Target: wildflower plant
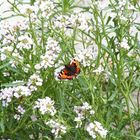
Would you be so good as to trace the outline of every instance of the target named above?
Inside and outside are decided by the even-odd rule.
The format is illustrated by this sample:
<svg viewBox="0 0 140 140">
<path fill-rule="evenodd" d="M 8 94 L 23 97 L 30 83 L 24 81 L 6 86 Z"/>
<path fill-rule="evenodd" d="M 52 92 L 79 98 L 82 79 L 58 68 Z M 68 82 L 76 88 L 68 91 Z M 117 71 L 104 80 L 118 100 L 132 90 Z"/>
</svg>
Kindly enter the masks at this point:
<svg viewBox="0 0 140 140">
<path fill-rule="evenodd" d="M 89 1 L 67 0 L 13 0 L 15 1 L 6 0 L 10 7 L 9 11 L 4 11 L 0 16 L 0 139 L 21 139 L 25 140 L 29 139 L 48 139 L 76 140 L 95 139 L 100 140 L 104 139 L 109 140 L 125 140 L 129 139 L 133 140 L 140 139 L 139 123 L 140 111 L 140 36 L 139 31 L 140 27 L 139 19 L 140 5 L 139 1 L 131 0 L 132 1 L 124 0 L 120 1 L 112 0 L 107 1 L 93 0 Z M 71 80 L 58 78 L 59 73 L 63 71 L 68 66 L 72 59 L 79 62 L 80 71 Z M 0 6 L 0 10 L 3 4 L 3 2 Z M 68 74 L 65 70 L 64 74 Z"/>
</svg>

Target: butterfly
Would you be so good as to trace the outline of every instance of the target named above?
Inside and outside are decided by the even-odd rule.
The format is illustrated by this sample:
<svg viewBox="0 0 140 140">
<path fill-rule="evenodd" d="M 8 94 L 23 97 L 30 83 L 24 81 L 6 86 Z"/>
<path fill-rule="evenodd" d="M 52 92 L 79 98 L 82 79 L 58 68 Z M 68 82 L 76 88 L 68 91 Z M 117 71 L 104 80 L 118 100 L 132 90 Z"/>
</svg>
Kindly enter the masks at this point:
<svg viewBox="0 0 140 140">
<path fill-rule="evenodd" d="M 73 59 L 68 65 L 65 65 L 64 69 L 61 70 L 58 76 L 58 79 L 66 79 L 71 80 L 75 77 L 80 73 L 80 69 L 79 62 L 77 60 Z"/>
</svg>

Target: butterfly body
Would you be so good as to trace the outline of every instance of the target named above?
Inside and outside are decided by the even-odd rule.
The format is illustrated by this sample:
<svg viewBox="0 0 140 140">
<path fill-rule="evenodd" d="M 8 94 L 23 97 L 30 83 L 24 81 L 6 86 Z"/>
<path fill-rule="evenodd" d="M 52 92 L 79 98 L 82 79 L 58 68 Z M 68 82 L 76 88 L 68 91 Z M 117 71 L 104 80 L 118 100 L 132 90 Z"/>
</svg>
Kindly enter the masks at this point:
<svg viewBox="0 0 140 140">
<path fill-rule="evenodd" d="M 78 61 L 74 59 L 75 60 L 73 60 L 67 65 L 65 65 L 64 70 L 63 68 L 59 74 L 58 78 L 61 79 L 66 79 L 71 80 L 79 74 L 80 72 L 79 62 Z"/>
</svg>

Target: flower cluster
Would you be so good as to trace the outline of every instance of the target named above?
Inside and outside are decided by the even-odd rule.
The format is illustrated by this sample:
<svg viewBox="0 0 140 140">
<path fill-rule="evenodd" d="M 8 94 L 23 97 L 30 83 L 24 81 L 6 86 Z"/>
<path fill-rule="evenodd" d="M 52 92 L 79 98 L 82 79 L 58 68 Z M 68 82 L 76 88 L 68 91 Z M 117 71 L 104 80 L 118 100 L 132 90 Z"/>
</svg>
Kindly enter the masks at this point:
<svg viewBox="0 0 140 140">
<path fill-rule="evenodd" d="M 46 122 L 46 126 L 47 124 L 51 129 L 52 127 L 51 133 L 54 134 L 55 138 L 61 138 L 61 134 L 62 135 L 66 133 L 66 128 L 67 130 L 66 126 L 65 126 L 58 121 L 59 120 L 53 121 L 55 120 L 48 120 L 50 121 Z"/>
<path fill-rule="evenodd" d="M 9 104 L 12 100 L 14 88 L 10 87 L 11 88 L 7 88 L 1 89 L 0 94 L 0 99 L 2 102 L 2 106 L 8 106 Z"/>
<path fill-rule="evenodd" d="M 94 123 L 90 122 L 92 123 L 90 123 L 86 126 L 86 130 L 89 134 L 91 137 L 95 139 L 96 138 L 96 134 L 98 134 L 103 138 L 105 138 L 107 134 L 108 131 L 105 129 L 103 127 L 101 123 L 97 121 L 94 121 Z"/>
<path fill-rule="evenodd" d="M 23 49 L 27 49 L 27 50 L 31 49 L 32 45 L 33 45 L 33 41 L 30 34 L 25 34 L 18 37 L 19 42 L 16 47 L 21 50 Z"/>
<path fill-rule="evenodd" d="M 54 28 L 66 31 L 67 30 L 69 29 L 67 28 L 78 28 L 80 30 L 88 32 L 90 29 L 90 23 L 91 15 L 89 13 L 78 11 L 80 10 L 75 9 L 75 11 L 70 15 L 58 15 L 54 18 L 52 22 L 53 22 Z"/>
<path fill-rule="evenodd" d="M 129 50 L 130 46 L 129 47 L 128 43 L 126 39 L 123 39 L 121 43 L 120 42 L 119 47 L 125 49 L 125 50 Z"/>
<path fill-rule="evenodd" d="M 46 48 L 46 53 L 45 54 L 40 56 L 41 57 L 41 61 L 39 65 L 38 63 L 37 66 L 40 68 L 45 68 L 45 69 L 49 67 L 53 67 L 54 65 L 54 63 L 59 54 L 61 50 L 59 45 L 58 42 L 53 39 L 54 38 L 49 37 L 47 41 Z"/>
<path fill-rule="evenodd" d="M 124 0 L 120 1 L 116 3 L 117 4 L 116 9 L 118 10 L 118 14 L 116 16 L 120 19 L 122 23 L 124 23 L 128 21 L 132 21 L 131 22 L 135 19 L 135 17 L 133 13 L 134 10 L 137 10 L 135 8 L 131 3 L 131 2 Z"/>
<path fill-rule="evenodd" d="M 98 48 L 96 44 L 95 43 L 92 45 L 88 46 L 88 47 L 77 51 L 75 55 L 75 59 L 79 61 L 84 67 L 89 66 L 90 66 L 93 60 L 95 60 L 96 56 L 97 58 L 98 52 Z"/>
<path fill-rule="evenodd" d="M 92 17 L 89 13 L 78 11 L 80 10 L 75 10 L 73 14 L 71 15 L 69 20 L 72 26 L 72 27 L 76 27 L 81 30 L 88 32 L 90 29 L 90 21 Z"/>
<path fill-rule="evenodd" d="M 26 86 L 18 86 L 16 87 L 15 87 L 13 95 L 15 96 L 13 97 L 20 98 L 22 96 L 30 96 L 31 94 L 31 90 Z"/>
<path fill-rule="evenodd" d="M 1 62 L 2 61 L 6 60 L 8 56 L 10 56 L 13 51 L 14 48 L 11 46 L 5 46 L 7 47 L 2 47 L 0 50 L 1 54 L 0 57 Z"/>
<path fill-rule="evenodd" d="M 89 122 L 90 121 L 90 117 L 92 117 L 95 112 L 94 111 L 90 105 L 86 102 L 84 102 L 82 106 L 74 106 L 74 112 L 76 112 L 77 116 L 78 117 L 75 117 L 74 121 L 76 121 L 77 125 L 76 124 L 76 128 L 80 128 L 81 127 L 84 120 L 86 121 L 87 118 L 88 120 L 88 122 L 85 123 L 85 128 L 86 130 L 89 134 L 91 136 L 94 138 L 96 138 L 97 134 L 98 134 L 103 138 L 105 138 L 107 134 L 107 130 L 102 127 L 104 126 L 100 125 L 102 124 L 96 121 L 93 122 L 95 123 Z"/>
<path fill-rule="evenodd" d="M 5 22 L 1 24 L 6 26 L 3 27 L 5 28 L 0 27 L 1 28 L 0 31 L 2 39 L 1 42 L 2 46 L 0 50 L 1 53 L 0 60 L 4 61 L 10 58 L 10 63 L 12 67 L 16 67 L 19 63 L 23 62 L 23 57 L 19 51 L 18 50 L 21 46 L 24 47 L 26 46 L 27 49 L 26 43 L 25 42 L 25 38 L 23 43 L 22 41 L 22 44 L 21 44 L 21 40 L 23 37 L 22 35 L 20 39 L 20 35 L 19 38 L 20 43 L 17 45 L 16 46 L 18 48 L 15 48 L 15 45 L 17 42 L 17 32 L 20 30 L 25 30 L 27 27 L 26 23 L 24 22 L 26 21 L 21 22 L 16 22 L 13 24 L 8 23 L 10 22 Z M 30 41 L 31 43 L 31 38 Z M 23 26 L 22 24 L 23 22 Z M 29 43 L 29 40 L 28 41 Z"/>
<path fill-rule="evenodd" d="M 10 102 L 11 102 L 13 97 L 15 97 L 17 99 L 23 96 L 30 96 L 31 94 L 31 90 L 26 86 L 15 86 L 17 87 L 12 87 L 1 89 L 0 94 L 0 100 L 2 101 L 2 105 L 6 107 L 7 106 L 8 106 Z"/>
<path fill-rule="evenodd" d="M 82 123 L 82 119 L 83 121 L 85 119 L 87 114 L 93 115 L 94 113 L 94 111 L 90 105 L 86 102 L 84 102 L 82 106 L 74 106 L 74 111 L 77 115 L 77 117 L 75 117 L 74 122 L 75 120 L 77 124 L 76 128 L 81 127 Z"/>
<path fill-rule="evenodd" d="M 17 114 L 14 115 L 14 117 L 16 120 L 20 120 L 21 116 L 25 113 L 25 109 L 20 105 L 16 108 Z"/>
<path fill-rule="evenodd" d="M 20 13 L 25 14 L 23 15 L 30 18 L 30 21 L 35 22 L 39 22 L 39 18 L 44 18 L 48 20 L 50 16 L 54 13 L 55 9 L 55 4 L 53 0 L 53 2 L 50 0 L 44 1 L 46 0 L 39 0 L 35 2 L 34 5 L 20 5 L 20 7 L 19 5 Z"/>
<path fill-rule="evenodd" d="M 3 41 L 3 45 L 7 43 L 11 43 L 12 42 L 14 38 L 13 34 L 15 34 L 17 30 L 18 31 L 22 31 L 27 29 L 28 27 L 28 23 L 26 19 L 22 19 L 22 17 L 20 21 L 18 20 L 14 20 L 14 22 L 12 22 L 8 20 L 5 21 L 3 20 L 0 25 L 0 34 L 4 40 Z"/>
<path fill-rule="evenodd" d="M 36 91 L 37 89 L 37 87 L 42 86 L 43 81 L 38 74 L 34 73 L 36 74 L 31 75 L 29 79 L 27 84 L 31 91 Z"/>
<path fill-rule="evenodd" d="M 35 108 L 40 109 L 38 110 L 42 113 L 41 114 L 45 115 L 43 114 L 48 114 L 52 116 L 54 116 L 56 112 L 56 109 L 54 107 L 54 101 L 50 99 L 52 98 L 47 97 L 46 98 L 40 99 L 38 99 L 35 103 L 34 109 L 37 109 Z"/>
<path fill-rule="evenodd" d="M 69 26 L 70 26 L 69 17 L 66 15 L 59 15 L 53 20 L 54 28 L 56 29 L 60 29 L 66 31 Z"/>
<path fill-rule="evenodd" d="M 41 11 L 42 17 L 44 17 L 48 19 L 50 19 L 48 18 L 52 15 L 55 8 L 55 6 L 54 2 L 53 2 L 50 0 L 44 1 L 46 0 L 38 0 L 40 1 L 36 1 L 34 4 L 35 7 L 39 7 L 36 9 L 40 9 L 38 10 Z"/>
</svg>

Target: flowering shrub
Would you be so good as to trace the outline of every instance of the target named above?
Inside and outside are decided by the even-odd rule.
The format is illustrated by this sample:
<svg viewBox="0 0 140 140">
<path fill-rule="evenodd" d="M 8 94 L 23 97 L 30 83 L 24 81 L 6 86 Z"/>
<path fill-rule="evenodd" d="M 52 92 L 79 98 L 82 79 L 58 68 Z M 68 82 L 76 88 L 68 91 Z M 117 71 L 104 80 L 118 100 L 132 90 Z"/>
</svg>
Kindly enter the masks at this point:
<svg viewBox="0 0 140 140">
<path fill-rule="evenodd" d="M 139 20 L 140 2 L 135 0 L 129 1 L 125 0 L 119 1 L 112 0 L 106 1 L 95 0 L 87 1 L 59 0 L 28 0 L 24 1 L 18 0 L 13 1 L 7 0 L 11 7 L 9 11 L 10 16 L 4 16 L 8 11 L 3 13 L 0 18 L 0 110 L 0 139 L 4 140 L 7 139 L 13 140 L 18 139 L 29 140 L 46 139 L 83 140 L 87 139 L 108 140 L 140 139 L 139 123 L 140 111 L 140 73 L 139 75 L 140 67 L 140 36 L 139 32 L 140 26 Z M 76 71 L 77 66 L 75 62 L 71 64 L 72 60 L 76 60 L 80 65 L 80 69 Z M 59 73 L 65 74 L 65 78 L 58 77 Z M 66 76 L 74 76 L 67 79 Z"/>
</svg>

